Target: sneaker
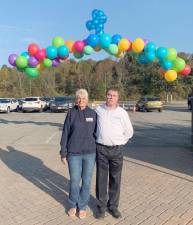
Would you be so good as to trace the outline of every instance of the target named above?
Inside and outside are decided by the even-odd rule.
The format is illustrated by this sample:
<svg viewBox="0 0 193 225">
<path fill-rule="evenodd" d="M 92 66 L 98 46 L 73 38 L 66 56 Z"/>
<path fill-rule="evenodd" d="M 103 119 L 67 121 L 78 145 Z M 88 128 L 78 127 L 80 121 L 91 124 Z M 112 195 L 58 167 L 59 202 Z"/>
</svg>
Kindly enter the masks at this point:
<svg viewBox="0 0 193 225">
<path fill-rule="evenodd" d="M 119 210 L 117 209 L 109 209 L 109 212 L 113 217 L 118 219 L 122 217 L 122 216 Z"/>
</svg>

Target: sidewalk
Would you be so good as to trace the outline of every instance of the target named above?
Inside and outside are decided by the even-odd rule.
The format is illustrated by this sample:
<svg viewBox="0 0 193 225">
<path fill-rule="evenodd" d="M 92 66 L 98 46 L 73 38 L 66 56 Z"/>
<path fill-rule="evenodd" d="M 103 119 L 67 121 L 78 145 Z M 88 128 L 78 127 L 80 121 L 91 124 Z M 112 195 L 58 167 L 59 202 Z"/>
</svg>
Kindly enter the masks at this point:
<svg viewBox="0 0 193 225">
<path fill-rule="evenodd" d="M 123 216 L 121 219 L 117 220 L 107 213 L 104 220 L 96 220 L 93 216 L 93 212 L 96 212 L 95 191 L 95 175 L 93 178 L 91 199 L 89 205 L 89 214 L 88 218 L 81 220 L 77 218 L 73 219 L 69 218 L 64 211 L 67 205 L 68 183 L 69 178 L 67 169 L 60 162 L 57 146 L 53 145 L 28 146 L 22 145 L 5 147 L 5 146 L 0 149 L 0 213 L 0 225 L 61 225 L 70 224 L 74 225 L 78 224 L 107 225 L 115 224 L 124 225 L 163 225 L 193 225 L 193 179 L 191 171 L 174 169 L 154 163 L 154 161 L 145 161 L 135 158 L 126 152 L 123 171 L 122 180 L 120 208 Z M 193 155 L 191 151 L 180 149 L 175 149 L 176 152 L 183 152 L 192 159 Z M 185 167 L 187 162 L 179 155 L 175 156 Z M 193 169 L 188 164 L 186 168 Z M 176 169 L 178 163 L 176 159 Z"/>
</svg>

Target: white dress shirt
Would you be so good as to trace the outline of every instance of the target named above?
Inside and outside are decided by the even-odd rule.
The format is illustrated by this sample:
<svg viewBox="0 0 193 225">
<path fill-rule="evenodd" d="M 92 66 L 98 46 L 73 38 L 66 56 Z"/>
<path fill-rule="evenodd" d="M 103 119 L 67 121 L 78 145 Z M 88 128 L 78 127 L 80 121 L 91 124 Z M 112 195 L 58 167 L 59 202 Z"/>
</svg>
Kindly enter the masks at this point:
<svg viewBox="0 0 193 225">
<path fill-rule="evenodd" d="M 106 104 L 102 104 L 96 108 L 97 116 L 97 130 L 96 135 L 97 137 L 96 142 L 105 145 L 109 146 L 122 145 L 126 144 L 128 141 L 133 135 L 133 127 L 130 120 L 128 113 L 122 108 L 118 106 L 113 110 L 109 110 Z"/>
</svg>

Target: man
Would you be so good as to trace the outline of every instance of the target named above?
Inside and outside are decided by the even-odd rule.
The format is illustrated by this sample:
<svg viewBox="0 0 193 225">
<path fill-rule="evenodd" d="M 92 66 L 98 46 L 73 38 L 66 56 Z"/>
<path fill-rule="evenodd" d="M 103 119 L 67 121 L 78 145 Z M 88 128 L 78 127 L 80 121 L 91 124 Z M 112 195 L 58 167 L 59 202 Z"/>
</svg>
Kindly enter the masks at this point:
<svg viewBox="0 0 193 225">
<path fill-rule="evenodd" d="M 106 97 L 106 103 L 97 107 L 96 109 L 97 115 L 97 130 L 96 134 L 97 138 L 96 140 L 97 144 L 97 152 L 96 163 L 97 167 L 96 180 L 96 196 L 98 200 L 98 214 L 95 216 L 98 218 L 105 218 L 105 211 L 108 209 L 112 216 L 116 218 L 120 218 L 121 214 L 118 209 L 120 194 L 121 175 L 123 163 L 123 153 L 122 151 L 123 147 L 133 135 L 133 128 L 127 112 L 122 108 L 118 106 L 119 93 L 117 89 L 111 88 L 107 90 Z"/>
</svg>

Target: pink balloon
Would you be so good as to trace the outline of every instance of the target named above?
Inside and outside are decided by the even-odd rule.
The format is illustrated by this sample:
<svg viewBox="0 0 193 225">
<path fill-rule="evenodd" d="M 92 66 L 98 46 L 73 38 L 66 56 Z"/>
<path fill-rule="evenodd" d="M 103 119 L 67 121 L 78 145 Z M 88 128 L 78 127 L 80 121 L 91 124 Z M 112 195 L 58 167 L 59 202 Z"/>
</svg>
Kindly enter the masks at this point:
<svg viewBox="0 0 193 225">
<path fill-rule="evenodd" d="M 38 50 L 36 54 L 35 53 L 35 57 L 39 60 L 42 60 L 46 58 L 46 50 L 44 49 L 40 49 L 42 50 Z"/>
<path fill-rule="evenodd" d="M 82 53 L 85 45 L 86 44 L 82 41 L 79 40 L 75 42 L 73 46 L 74 50 L 77 52 Z"/>
</svg>

